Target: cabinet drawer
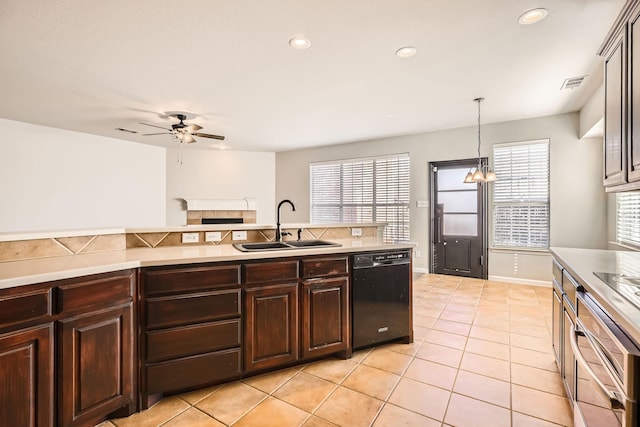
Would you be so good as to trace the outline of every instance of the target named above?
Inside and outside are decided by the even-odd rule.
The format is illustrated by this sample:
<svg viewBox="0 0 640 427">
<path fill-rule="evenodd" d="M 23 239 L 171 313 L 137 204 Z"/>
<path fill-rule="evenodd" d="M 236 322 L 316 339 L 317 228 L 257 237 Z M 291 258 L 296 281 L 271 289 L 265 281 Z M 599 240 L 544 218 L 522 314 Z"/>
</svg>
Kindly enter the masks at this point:
<svg viewBox="0 0 640 427">
<path fill-rule="evenodd" d="M 348 257 L 335 257 L 333 258 L 318 258 L 304 259 L 301 261 L 302 267 L 302 274 L 303 278 L 317 277 L 334 275 L 347 274 L 348 272 Z"/>
<path fill-rule="evenodd" d="M 52 314 L 51 288 L 14 296 L 0 298 L 0 327 L 5 325 L 18 323 L 50 315 Z"/>
<path fill-rule="evenodd" d="M 131 299 L 133 294 L 134 281 L 132 271 L 125 275 L 103 277 L 97 276 L 96 278 L 68 284 L 62 284 L 58 286 L 58 308 L 60 312 L 65 312 L 80 309 L 85 309 L 97 305 L 104 307 L 115 305 L 125 302 Z"/>
<path fill-rule="evenodd" d="M 240 319 L 214 322 L 147 333 L 147 362 L 154 362 L 204 353 L 240 346 L 241 340 L 241 324 Z"/>
<path fill-rule="evenodd" d="M 283 281 L 296 280 L 298 277 L 298 260 L 290 260 L 286 261 L 279 261 L 244 264 L 244 283 L 251 284 L 278 281 Z"/>
<path fill-rule="evenodd" d="M 215 291 L 203 293 L 166 297 L 148 298 L 147 303 L 147 328 L 155 328 L 176 326 L 236 317 L 240 316 L 240 289 L 235 290 Z"/>
<path fill-rule="evenodd" d="M 554 259 L 553 258 L 552 266 L 552 270 L 553 276 L 560 287 L 562 290 L 563 280 L 563 269 L 561 265 Z"/>
<path fill-rule="evenodd" d="M 151 394 L 155 393 L 175 391 L 207 385 L 240 376 L 241 358 L 241 351 L 237 348 L 165 362 L 147 366 L 146 371 L 146 380 L 147 384 L 146 393 Z"/>
<path fill-rule="evenodd" d="M 143 278 L 146 295 L 189 291 L 208 290 L 215 288 L 234 286 L 240 284 L 240 265 L 229 265 L 225 266 L 210 266 L 194 268 L 165 269 L 161 270 L 143 270 Z"/>
</svg>

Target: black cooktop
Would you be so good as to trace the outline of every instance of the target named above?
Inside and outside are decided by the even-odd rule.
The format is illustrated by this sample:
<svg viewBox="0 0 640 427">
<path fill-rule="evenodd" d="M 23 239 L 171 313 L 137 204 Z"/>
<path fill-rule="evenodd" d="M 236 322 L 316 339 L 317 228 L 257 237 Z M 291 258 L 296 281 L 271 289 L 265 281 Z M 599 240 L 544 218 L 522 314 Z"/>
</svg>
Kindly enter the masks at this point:
<svg viewBox="0 0 640 427">
<path fill-rule="evenodd" d="M 640 277 L 630 276 L 604 272 L 594 272 L 593 274 L 600 279 L 606 284 L 613 289 L 630 302 L 640 308 Z"/>
</svg>

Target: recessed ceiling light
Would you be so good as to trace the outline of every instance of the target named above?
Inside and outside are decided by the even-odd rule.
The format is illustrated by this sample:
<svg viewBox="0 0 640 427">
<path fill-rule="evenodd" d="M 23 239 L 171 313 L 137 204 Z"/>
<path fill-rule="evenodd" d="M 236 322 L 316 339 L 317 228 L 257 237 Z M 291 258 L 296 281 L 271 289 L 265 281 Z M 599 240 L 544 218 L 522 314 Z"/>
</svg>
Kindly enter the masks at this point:
<svg viewBox="0 0 640 427">
<path fill-rule="evenodd" d="M 304 37 L 297 36 L 295 37 L 294 37 L 289 40 L 289 44 L 292 48 L 300 50 L 304 50 L 309 48 L 311 44 L 310 40 Z"/>
<path fill-rule="evenodd" d="M 539 22 L 546 17 L 548 13 L 547 9 L 542 8 L 533 9 L 528 11 L 524 13 L 519 17 L 518 22 L 523 25 L 527 25 Z"/>
<path fill-rule="evenodd" d="M 399 58 L 403 59 L 410 58 L 416 55 L 417 51 L 418 50 L 414 47 L 408 46 L 400 48 L 396 52 L 396 56 Z"/>
</svg>

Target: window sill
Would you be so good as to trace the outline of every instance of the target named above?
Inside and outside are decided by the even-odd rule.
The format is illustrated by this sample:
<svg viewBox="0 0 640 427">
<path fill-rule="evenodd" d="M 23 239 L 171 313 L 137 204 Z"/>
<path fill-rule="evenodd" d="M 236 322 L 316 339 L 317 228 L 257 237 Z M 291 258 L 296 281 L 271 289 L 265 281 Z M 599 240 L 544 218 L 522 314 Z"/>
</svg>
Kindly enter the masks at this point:
<svg viewBox="0 0 640 427">
<path fill-rule="evenodd" d="M 535 255 L 546 255 L 550 254 L 549 248 L 518 248 L 496 247 L 490 247 L 488 251 L 495 253 L 519 253 Z"/>
</svg>

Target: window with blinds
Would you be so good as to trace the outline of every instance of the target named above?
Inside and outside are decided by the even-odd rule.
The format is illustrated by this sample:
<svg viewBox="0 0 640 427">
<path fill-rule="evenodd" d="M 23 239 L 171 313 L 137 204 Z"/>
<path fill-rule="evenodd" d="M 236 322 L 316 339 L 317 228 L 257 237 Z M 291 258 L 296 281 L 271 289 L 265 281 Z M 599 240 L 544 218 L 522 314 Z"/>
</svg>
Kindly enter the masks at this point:
<svg viewBox="0 0 640 427">
<path fill-rule="evenodd" d="M 616 198 L 617 202 L 616 215 L 616 236 L 617 242 L 627 245 L 631 245 L 636 247 L 640 247 L 640 192 L 630 192 L 626 193 L 617 193 Z"/>
<path fill-rule="evenodd" d="M 409 241 L 410 166 L 408 153 L 389 156 L 346 160 L 333 162 L 314 163 L 310 165 L 311 223 L 339 223 L 384 222 L 388 224 L 384 232 L 384 239 L 388 242 L 404 242 Z"/>
<path fill-rule="evenodd" d="M 519 143 L 497 144 L 493 146 L 494 169 L 498 180 L 494 183 L 493 202 L 493 246 L 508 248 L 532 248 L 537 249 L 548 248 L 550 223 L 549 218 L 549 140 L 537 140 Z"/>
</svg>

